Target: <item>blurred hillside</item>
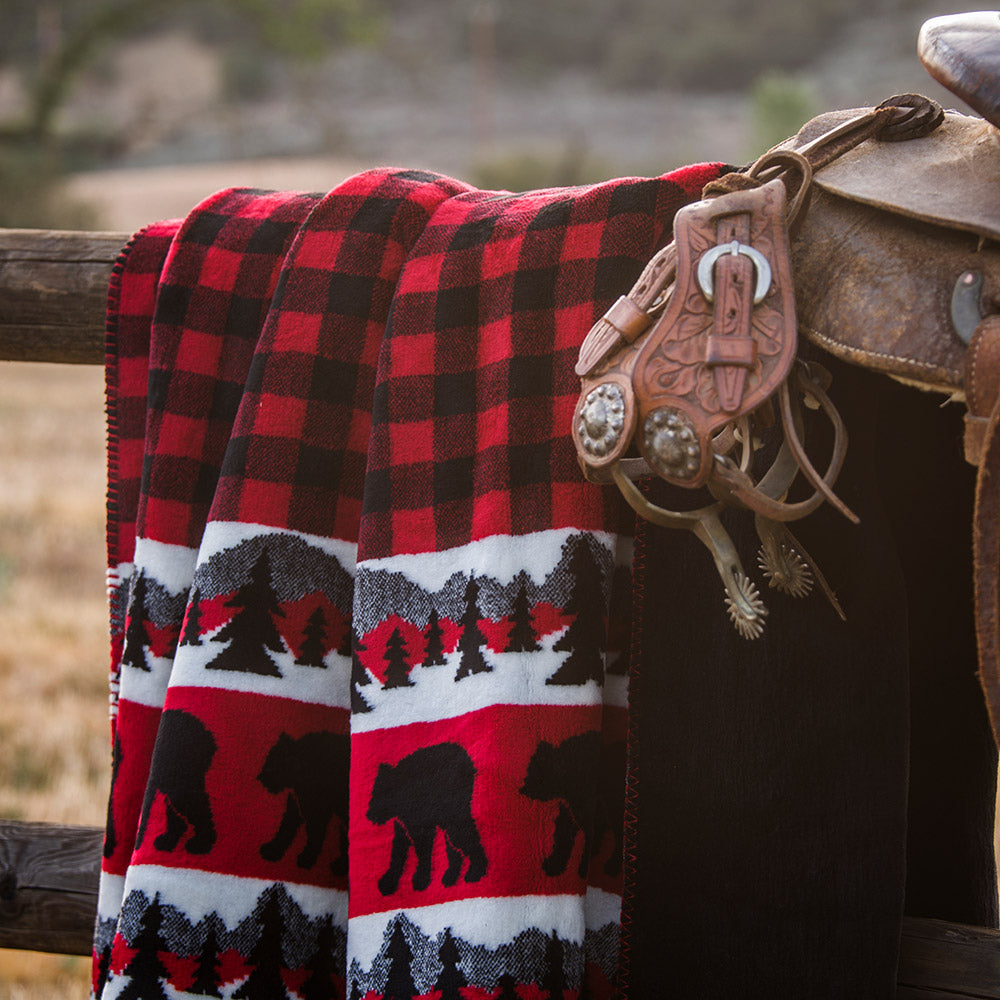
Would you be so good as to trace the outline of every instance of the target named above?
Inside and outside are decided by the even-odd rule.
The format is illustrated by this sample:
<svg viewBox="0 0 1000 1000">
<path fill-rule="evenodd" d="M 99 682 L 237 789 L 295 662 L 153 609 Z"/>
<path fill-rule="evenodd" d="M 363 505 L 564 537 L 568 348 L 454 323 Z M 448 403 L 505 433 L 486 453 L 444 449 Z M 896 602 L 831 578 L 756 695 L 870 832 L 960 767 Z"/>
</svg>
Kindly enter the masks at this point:
<svg viewBox="0 0 1000 1000">
<path fill-rule="evenodd" d="M 420 0 L 304 0 L 165 3 L 155 0 L 7 0 L 0 61 L 0 181 L 16 188 L 68 170 L 202 163 L 269 157 L 334 157 L 360 164 L 392 163 L 437 169 L 486 185 L 514 188 L 586 181 L 617 174 L 659 172 L 696 159 L 742 162 L 825 108 L 876 103 L 893 93 L 915 90 L 954 104 L 924 72 L 915 55 L 916 34 L 923 20 L 945 10 L 919 0 L 773 0 L 749 4 L 735 0 L 547 0 Z M 22 141 L 43 81 L 76 32 L 93 21 L 100 29 L 76 57 L 63 94 L 47 121 L 44 158 Z M 0 218 L 2 225 L 52 225 L 41 210 L 44 199 L 18 199 L 17 218 Z M 58 200 L 53 210 L 67 225 L 90 223 Z"/>
</svg>

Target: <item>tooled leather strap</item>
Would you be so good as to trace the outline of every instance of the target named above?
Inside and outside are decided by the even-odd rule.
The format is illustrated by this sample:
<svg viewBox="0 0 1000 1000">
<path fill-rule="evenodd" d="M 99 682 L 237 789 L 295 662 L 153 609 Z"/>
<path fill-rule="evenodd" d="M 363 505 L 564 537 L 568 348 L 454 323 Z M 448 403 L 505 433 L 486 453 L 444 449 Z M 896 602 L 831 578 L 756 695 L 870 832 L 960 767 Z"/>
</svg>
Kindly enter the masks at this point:
<svg viewBox="0 0 1000 1000">
<path fill-rule="evenodd" d="M 666 301 L 668 289 L 676 274 L 676 249 L 672 242 L 654 256 L 646 266 L 628 295 L 620 296 L 607 312 L 595 323 L 581 347 L 574 372 L 583 379 L 609 356 L 633 342 L 647 330 Z"/>
<path fill-rule="evenodd" d="M 966 378 L 966 393 L 969 412 L 966 418 L 966 459 L 978 466 L 974 515 L 974 592 L 980 679 L 996 743 L 1000 748 L 1000 315 L 990 315 L 983 319 L 974 335 L 967 355 Z"/>
<path fill-rule="evenodd" d="M 590 330 L 581 348 L 574 371 L 583 379 L 610 356 L 633 342 L 647 331 L 665 304 L 676 273 L 676 251 L 672 244 L 662 250 L 649 262 L 628 294 L 621 296 Z M 820 169 L 863 141 L 877 135 L 884 139 L 897 140 L 931 131 L 943 116 L 940 108 L 923 98 L 912 95 L 898 95 L 867 112 L 854 117 L 794 151 L 814 170 Z M 782 158 L 785 151 L 775 149 L 766 155 L 770 164 L 749 183 L 754 186 L 787 173 L 788 162 Z M 732 173 L 706 189 L 706 196 L 745 187 L 747 174 Z M 792 227 L 804 207 L 810 179 L 804 178 L 790 208 L 789 216 Z"/>
</svg>

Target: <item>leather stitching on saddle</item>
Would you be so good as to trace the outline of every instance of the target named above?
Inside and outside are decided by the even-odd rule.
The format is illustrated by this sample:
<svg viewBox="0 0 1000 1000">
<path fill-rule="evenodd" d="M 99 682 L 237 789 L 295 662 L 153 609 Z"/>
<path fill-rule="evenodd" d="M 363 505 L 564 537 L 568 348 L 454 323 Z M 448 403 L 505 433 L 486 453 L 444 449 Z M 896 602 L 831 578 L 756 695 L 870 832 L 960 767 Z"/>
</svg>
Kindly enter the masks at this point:
<svg viewBox="0 0 1000 1000">
<path fill-rule="evenodd" d="M 800 330 L 805 333 L 809 340 L 819 343 L 837 357 L 850 358 L 858 356 L 900 363 L 909 367 L 946 375 L 950 381 L 961 382 L 962 374 L 959 370 L 887 352 L 880 352 L 856 346 L 846 347 L 834 339 L 811 328 L 800 326 Z"/>
<path fill-rule="evenodd" d="M 970 347 L 971 356 L 967 364 L 967 378 L 966 393 L 969 409 L 973 414 L 980 414 L 981 410 L 978 389 L 978 360 L 983 341 L 982 337 L 974 337 Z"/>
</svg>

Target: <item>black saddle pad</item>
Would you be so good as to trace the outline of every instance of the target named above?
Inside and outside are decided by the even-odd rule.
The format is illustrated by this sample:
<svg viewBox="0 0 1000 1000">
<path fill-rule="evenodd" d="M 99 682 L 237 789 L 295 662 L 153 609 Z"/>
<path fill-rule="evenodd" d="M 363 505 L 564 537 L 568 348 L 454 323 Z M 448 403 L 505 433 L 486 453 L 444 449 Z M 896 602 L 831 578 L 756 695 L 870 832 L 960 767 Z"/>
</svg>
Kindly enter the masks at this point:
<svg viewBox="0 0 1000 1000">
<path fill-rule="evenodd" d="M 996 759 L 977 681 L 969 565 L 973 471 L 962 463 L 960 408 L 941 413 L 939 399 L 837 364 L 833 389 L 852 437 L 838 492 L 862 518 L 855 528 L 828 509 L 794 527 L 831 582 L 849 618 L 842 624 L 819 594 L 797 601 L 769 591 L 770 620 L 760 640 L 741 640 L 726 621 L 717 576 L 692 536 L 639 524 L 637 590 L 645 658 L 632 665 L 630 770 L 632 785 L 626 835 L 625 970 L 628 997 L 895 997 L 896 958 L 904 903 L 910 913 L 978 924 L 995 923 L 992 864 L 990 836 Z M 746 515 L 730 525 L 745 565 L 753 565 L 752 523 Z"/>
</svg>

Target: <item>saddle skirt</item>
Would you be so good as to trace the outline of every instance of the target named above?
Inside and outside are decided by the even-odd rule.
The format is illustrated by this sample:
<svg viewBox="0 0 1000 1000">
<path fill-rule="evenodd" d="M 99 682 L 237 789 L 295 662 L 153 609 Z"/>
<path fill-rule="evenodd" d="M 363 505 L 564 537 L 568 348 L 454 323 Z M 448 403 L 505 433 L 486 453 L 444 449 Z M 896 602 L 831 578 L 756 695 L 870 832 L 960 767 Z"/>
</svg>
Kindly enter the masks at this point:
<svg viewBox="0 0 1000 1000">
<path fill-rule="evenodd" d="M 984 120 L 947 111 L 942 124 L 927 136 L 899 142 L 866 141 L 816 172 L 813 199 L 792 249 L 800 332 L 833 355 L 926 388 L 966 396 L 966 357 L 972 336 L 982 317 L 996 311 L 1000 296 L 1000 200 L 1000 131 Z M 862 112 L 843 111 L 822 115 L 808 123 L 782 148 L 797 149 Z"/>
</svg>

